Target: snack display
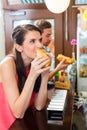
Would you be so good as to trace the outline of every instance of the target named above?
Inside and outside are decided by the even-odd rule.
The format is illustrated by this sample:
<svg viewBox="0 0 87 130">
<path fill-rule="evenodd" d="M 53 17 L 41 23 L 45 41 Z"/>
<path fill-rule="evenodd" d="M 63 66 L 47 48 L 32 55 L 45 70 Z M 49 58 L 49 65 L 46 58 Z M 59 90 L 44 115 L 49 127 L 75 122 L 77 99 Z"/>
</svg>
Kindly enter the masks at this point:
<svg viewBox="0 0 87 130">
<path fill-rule="evenodd" d="M 66 82 L 64 82 L 56 81 L 55 84 L 55 88 L 68 90 L 70 89 L 70 81 Z"/>
<path fill-rule="evenodd" d="M 65 62 L 67 64 L 72 64 L 73 63 L 73 59 L 69 57 L 65 56 L 61 54 L 60 53 L 57 57 L 58 62 L 59 61 L 63 61 L 61 60 L 66 59 Z"/>
<path fill-rule="evenodd" d="M 50 57 L 46 52 L 44 49 L 38 49 L 37 51 L 37 55 L 40 56 L 44 56 L 48 57 L 49 61 L 44 67 L 45 68 L 49 66 L 51 66 L 51 61 Z"/>
<path fill-rule="evenodd" d="M 87 64 L 82 64 L 84 65 L 80 65 L 80 68 L 79 73 L 80 77 L 87 77 Z"/>
</svg>

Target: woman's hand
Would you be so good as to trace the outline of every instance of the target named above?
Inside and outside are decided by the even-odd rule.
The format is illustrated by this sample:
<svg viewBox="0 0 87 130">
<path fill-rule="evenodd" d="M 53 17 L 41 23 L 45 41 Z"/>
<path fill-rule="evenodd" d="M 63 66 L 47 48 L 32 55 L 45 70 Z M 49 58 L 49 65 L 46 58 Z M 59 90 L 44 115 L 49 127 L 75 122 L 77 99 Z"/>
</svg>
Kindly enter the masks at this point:
<svg viewBox="0 0 87 130">
<path fill-rule="evenodd" d="M 32 73 L 32 76 L 35 76 L 36 78 L 42 73 L 46 73 L 44 72 L 49 73 L 45 71 L 47 71 L 51 68 L 50 67 L 44 68 L 44 67 L 49 61 L 50 60 L 46 57 L 43 56 L 39 56 L 37 57 L 33 60 L 31 64 L 31 68 L 30 73 Z"/>
<path fill-rule="evenodd" d="M 34 104 L 35 102 L 35 107 L 38 111 L 39 110 L 43 109 L 46 103 L 47 99 L 47 90 L 48 76 L 49 71 L 50 67 L 48 67 L 44 68 L 44 64 L 45 66 L 49 61 L 50 60 L 46 57 L 44 57 L 40 56 L 40 57 L 35 58 L 33 62 L 32 61 L 31 70 L 33 74 L 34 72 L 35 76 L 39 76 L 37 75 L 41 74 L 41 83 L 40 88 L 36 96 L 35 100 Z"/>
</svg>

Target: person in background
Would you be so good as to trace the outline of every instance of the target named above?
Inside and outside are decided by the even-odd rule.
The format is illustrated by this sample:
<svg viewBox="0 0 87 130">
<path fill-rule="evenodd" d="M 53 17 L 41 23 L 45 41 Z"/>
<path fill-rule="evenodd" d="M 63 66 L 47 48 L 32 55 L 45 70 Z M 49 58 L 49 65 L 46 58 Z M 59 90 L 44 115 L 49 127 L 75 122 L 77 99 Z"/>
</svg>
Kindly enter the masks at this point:
<svg viewBox="0 0 87 130">
<path fill-rule="evenodd" d="M 54 61 L 54 57 L 53 53 L 55 53 L 54 47 L 54 43 L 52 41 L 52 26 L 50 22 L 44 19 L 39 19 L 35 21 L 34 20 L 34 25 L 40 29 L 42 33 L 42 40 L 43 48 L 49 53 L 51 53 L 53 60 L 52 61 L 53 63 L 51 64 L 55 64 L 54 63 L 53 59 Z M 65 61 L 65 59 L 63 60 L 58 64 L 57 65 L 56 67 L 52 67 L 52 71 L 51 69 L 49 75 L 48 79 L 49 81 L 53 79 L 53 78 L 56 73 L 57 72 L 67 67 L 68 65 L 64 63 Z M 50 48 L 50 44 L 52 44 L 52 49 Z"/>
<path fill-rule="evenodd" d="M 55 55 L 55 47 L 53 42 L 51 42 L 48 44 L 48 48 L 49 48 L 51 53 L 54 55 Z"/>
<path fill-rule="evenodd" d="M 47 89 L 48 75 L 50 67 L 44 68 L 43 66 L 47 64 L 49 61 L 49 59 L 45 57 L 41 56 L 37 56 L 36 51 L 37 53 L 37 49 L 43 48 L 42 47 L 41 41 L 42 42 L 41 32 L 36 26 L 29 24 L 25 24 L 27 25 L 20 25 L 13 29 L 12 37 L 14 44 L 13 50 L 11 54 L 9 54 L 1 61 L 0 66 L 0 130 L 8 130 L 12 123 L 17 119 L 23 118 L 25 113 L 28 108 L 29 107 L 33 104 L 36 109 L 38 110 L 42 110 L 44 107 L 46 103 L 47 99 Z"/>
</svg>

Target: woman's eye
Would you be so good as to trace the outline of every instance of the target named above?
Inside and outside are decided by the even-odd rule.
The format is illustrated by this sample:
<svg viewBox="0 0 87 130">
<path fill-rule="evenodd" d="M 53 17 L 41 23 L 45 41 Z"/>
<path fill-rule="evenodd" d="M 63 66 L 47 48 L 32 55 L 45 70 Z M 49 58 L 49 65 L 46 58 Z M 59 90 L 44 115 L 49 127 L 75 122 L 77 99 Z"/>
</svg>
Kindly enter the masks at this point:
<svg viewBox="0 0 87 130">
<path fill-rule="evenodd" d="M 35 43 L 35 39 L 33 39 L 29 42 L 31 43 Z"/>
</svg>

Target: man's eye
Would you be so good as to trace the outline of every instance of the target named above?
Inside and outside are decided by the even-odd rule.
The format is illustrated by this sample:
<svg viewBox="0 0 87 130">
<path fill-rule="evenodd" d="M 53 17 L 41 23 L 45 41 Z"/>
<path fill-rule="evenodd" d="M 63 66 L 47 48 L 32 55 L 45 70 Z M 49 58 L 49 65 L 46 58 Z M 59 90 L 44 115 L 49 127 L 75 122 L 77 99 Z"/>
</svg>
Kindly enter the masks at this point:
<svg viewBox="0 0 87 130">
<path fill-rule="evenodd" d="M 46 35 L 47 38 L 51 37 L 51 35 Z"/>
<path fill-rule="evenodd" d="M 42 42 L 42 38 L 38 40 L 40 41 L 39 42 L 41 43 Z"/>
</svg>

